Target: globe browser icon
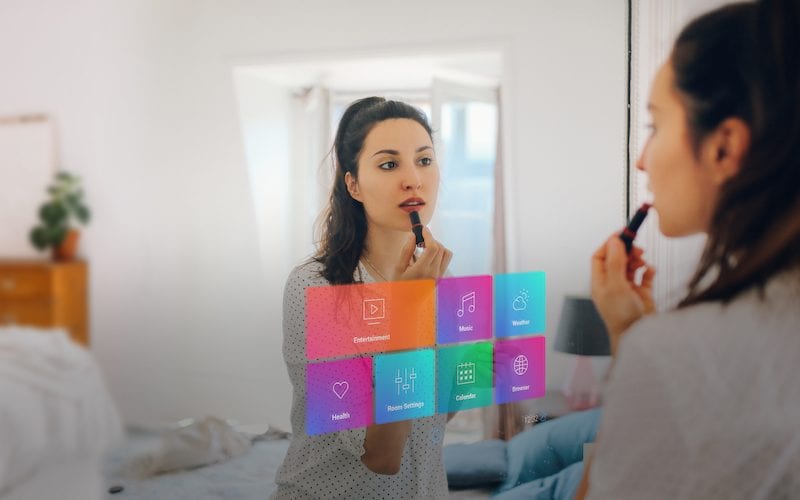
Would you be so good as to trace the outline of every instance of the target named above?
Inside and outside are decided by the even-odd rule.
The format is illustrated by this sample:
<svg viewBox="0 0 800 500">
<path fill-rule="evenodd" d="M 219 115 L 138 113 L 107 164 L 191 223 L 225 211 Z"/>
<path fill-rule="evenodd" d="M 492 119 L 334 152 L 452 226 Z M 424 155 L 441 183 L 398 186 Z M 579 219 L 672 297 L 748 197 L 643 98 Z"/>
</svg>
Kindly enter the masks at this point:
<svg viewBox="0 0 800 500">
<path fill-rule="evenodd" d="M 513 369 L 516 375 L 522 376 L 527 372 L 529 364 L 528 359 L 525 355 L 520 354 L 514 359 L 513 364 Z"/>
</svg>

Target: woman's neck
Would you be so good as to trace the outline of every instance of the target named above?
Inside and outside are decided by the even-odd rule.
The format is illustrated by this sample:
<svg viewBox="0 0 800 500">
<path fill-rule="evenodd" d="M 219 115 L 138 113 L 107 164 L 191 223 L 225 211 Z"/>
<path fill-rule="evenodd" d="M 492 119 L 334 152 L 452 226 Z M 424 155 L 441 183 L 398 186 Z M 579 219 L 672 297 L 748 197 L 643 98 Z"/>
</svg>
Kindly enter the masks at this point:
<svg viewBox="0 0 800 500">
<path fill-rule="evenodd" d="M 366 261 L 370 274 L 377 272 L 378 276 L 372 276 L 377 279 L 390 279 L 393 273 L 403 246 L 408 236 L 408 233 L 391 229 L 373 227 L 368 230 L 365 240 L 365 246 L 361 257 Z"/>
</svg>

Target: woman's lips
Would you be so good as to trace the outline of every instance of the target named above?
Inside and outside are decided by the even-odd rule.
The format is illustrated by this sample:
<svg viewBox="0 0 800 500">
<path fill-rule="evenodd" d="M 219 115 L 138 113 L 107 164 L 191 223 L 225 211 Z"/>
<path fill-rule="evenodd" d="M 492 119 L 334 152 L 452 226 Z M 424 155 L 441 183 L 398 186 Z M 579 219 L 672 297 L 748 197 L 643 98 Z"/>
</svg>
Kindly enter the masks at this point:
<svg viewBox="0 0 800 500">
<path fill-rule="evenodd" d="M 420 198 L 410 198 L 403 201 L 399 206 L 400 208 L 408 213 L 421 210 L 425 206 L 425 202 Z"/>
</svg>

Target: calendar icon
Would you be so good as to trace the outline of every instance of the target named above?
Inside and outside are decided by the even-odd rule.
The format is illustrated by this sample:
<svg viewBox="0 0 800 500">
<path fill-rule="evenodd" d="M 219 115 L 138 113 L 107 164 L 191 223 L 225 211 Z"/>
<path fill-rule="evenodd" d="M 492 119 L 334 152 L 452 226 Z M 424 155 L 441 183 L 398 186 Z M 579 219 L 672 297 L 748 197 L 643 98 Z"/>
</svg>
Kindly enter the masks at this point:
<svg viewBox="0 0 800 500">
<path fill-rule="evenodd" d="M 471 362 L 457 364 L 456 369 L 456 381 L 457 385 L 464 385 L 471 384 L 475 383 L 475 364 Z"/>
</svg>

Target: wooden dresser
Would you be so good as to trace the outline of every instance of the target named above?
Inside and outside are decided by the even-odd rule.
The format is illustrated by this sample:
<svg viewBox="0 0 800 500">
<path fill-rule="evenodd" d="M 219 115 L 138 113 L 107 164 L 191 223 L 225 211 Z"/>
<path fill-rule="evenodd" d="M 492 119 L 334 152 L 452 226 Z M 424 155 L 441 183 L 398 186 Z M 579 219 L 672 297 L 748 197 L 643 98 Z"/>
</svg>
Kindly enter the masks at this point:
<svg viewBox="0 0 800 500">
<path fill-rule="evenodd" d="M 15 325 L 46 327 L 63 327 L 69 330 L 71 337 L 83 345 L 89 346 L 88 313 L 87 263 L 80 261 L 61 262 L 0 260 L 0 325 L 17 324 Z"/>
</svg>

